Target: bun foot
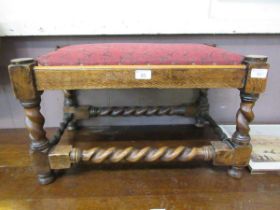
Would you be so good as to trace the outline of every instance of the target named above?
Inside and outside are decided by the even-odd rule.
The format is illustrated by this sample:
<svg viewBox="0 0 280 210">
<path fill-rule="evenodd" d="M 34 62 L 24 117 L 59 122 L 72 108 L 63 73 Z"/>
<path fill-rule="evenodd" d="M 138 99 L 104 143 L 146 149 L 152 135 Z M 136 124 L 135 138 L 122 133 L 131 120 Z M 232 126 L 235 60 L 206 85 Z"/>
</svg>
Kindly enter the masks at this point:
<svg viewBox="0 0 280 210">
<path fill-rule="evenodd" d="M 203 118 L 197 117 L 194 125 L 198 128 L 201 128 L 205 126 L 205 120 Z"/>
<path fill-rule="evenodd" d="M 242 172 L 243 168 L 234 166 L 232 166 L 228 171 L 228 175 L 236 179 L 238 179 L 242 178 Z"/>
<path fill-rule="evenodd" d="M 51 183 L 55 180 L 55 176 L 53 172 L 51 170 L 49 173 L 41 174 L 38 175 L 38 182 L 42 185 L 46 185 Z"/>
<path fill-rule="evenodd" d="M 67 130 L 72 131 L 79 129 L 78 128 L 77 123 L 74 121 L 72 121 L 68 124 L 67 129 Z"/>
</svg>

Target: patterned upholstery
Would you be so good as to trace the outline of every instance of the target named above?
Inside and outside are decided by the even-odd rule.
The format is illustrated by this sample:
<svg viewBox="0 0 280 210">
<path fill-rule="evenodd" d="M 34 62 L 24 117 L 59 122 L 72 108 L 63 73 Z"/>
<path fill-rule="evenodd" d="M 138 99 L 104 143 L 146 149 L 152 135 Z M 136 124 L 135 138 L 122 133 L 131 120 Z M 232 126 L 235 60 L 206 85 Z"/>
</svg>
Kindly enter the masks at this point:
<svg viewBox="0 0 280 210">
<path fill-rule="evenodd" d="M 77 65 L 149 65 L 147 64 L 156 65 L 186 65 L 190 64 L 203 65 L 222 65 L 241 64 L 244 57 L 234 53 L 229 52 L 223 49 L 200 44 L 163 44 L 141 43 L 107 43 L 105 44 L 90 44 L 76 45 L 64 47 L 57 50 L 41 56 L 37 59 L 39 64 L 45 66 Z"/>
</svg>

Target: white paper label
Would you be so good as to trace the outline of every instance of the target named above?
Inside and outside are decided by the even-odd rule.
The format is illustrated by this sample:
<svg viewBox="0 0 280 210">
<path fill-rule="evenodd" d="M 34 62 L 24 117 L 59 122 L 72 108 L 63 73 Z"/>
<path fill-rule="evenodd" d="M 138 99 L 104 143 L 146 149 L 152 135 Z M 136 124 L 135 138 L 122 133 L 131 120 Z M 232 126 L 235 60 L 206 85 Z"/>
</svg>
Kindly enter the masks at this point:
<svg viewBox="0 0 280 210">
<path fill-rule="evenodd" d="M 150 80 L 152 77 L 152 71 L 150 70 L 135 70 L 135 79 L 142 80 Z"/>
<path fill-rule="evenodd" d="M 152 210 L 167 210 L 165 209 L 149 209 Z"/>
<path fill-rule="evenodd" d="M 251 71 L 251 78 L 258 78 L 265 79 L 267 76 L 268 69 L 259 69 L 253 68 Z"/>
</svg>

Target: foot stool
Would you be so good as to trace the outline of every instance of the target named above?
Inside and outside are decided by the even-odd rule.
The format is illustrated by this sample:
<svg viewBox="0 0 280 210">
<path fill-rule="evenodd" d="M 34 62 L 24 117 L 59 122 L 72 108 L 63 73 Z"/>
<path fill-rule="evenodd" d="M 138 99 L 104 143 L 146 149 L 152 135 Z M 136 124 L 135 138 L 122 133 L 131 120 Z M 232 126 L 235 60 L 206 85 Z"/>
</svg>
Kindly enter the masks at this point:
<svg viewBox="0 0 280 210">
<path fill-rule="evenodd" d="M 242 170 L 248 163 L 252 149 L 250 144 L 249 123 L 254 119 L 253 107 L 260 94 L 265 90 L 268 70 L 267 57 L 254 55 L 243 56 L 218 48 L 200 44 L 109 43 L 111 44 L 92 44 L 67 46 L 41 56 L 36 60 L 28 58 L 14 59 L 9 66 L 9 75 L 15 95 L 22 105 L 26 116 L 25 121 L 31 142 L 30 146 L 35 169 L 40 183 L 45 184 L 51 183 L 54 179 L 54 170 L 70 168 L 74 163 L 89 162 L 96 164 L 106 162 L 115 163 L 124 162 L 135 163 L 140 161 L 145 162 L 163 162 L 180 161 L 185 162 L 193 160 L 212 161 L 215 166 L 230 166 L 229 175 L 240 179 Z M 60 145 L 59 142 L 66 128 L 75 130 L 75 123 L 79 120 L 104 116 L 144 116 L 181 115 L 196 118 L 196 127 L 203 127 L 207 122 L 216 133 L 219 139 L 201 147 L 189 147 L 182 145 L 172 147 L 163 145 L 158 147 L 147 146 L 138 148 L 133 145 L 122 147 L 95 147 L 88 149 L 83 149 L 70 145 Z M 129 107 L 109 107 L 79 106 L 75 98 L 74 90 L 89 89 L 131 89 L 134 88 L 180 89 L 185 88 L 199 89 L 199 96 L 196 103 L 181 106 Z M 229 139 L 209 114 L 209 106 L 206 93 L 209 88 L 237 88 L 240 92 L 241 104 L 236 116 L 236 132 Z M 64 90 L 65 97 L 64 119 L 53 138 L 48 140 L 44 128 L 44 118 L 40 111 L 40 105 L 41 95 L 44 90 Z"/>
</svg>

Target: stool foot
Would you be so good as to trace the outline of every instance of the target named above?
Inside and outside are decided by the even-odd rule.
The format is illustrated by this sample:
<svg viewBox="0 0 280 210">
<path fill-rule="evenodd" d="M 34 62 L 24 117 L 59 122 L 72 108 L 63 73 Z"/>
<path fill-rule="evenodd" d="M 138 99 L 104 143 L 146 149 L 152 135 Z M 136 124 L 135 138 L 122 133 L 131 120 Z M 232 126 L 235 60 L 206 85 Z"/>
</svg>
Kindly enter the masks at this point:
<svg viewBox="0 0 280 210">
<path fill-rule="evenodd" d="M 67 127 L 67 130 L 71 131 L 76 130 L 78 129 L 77 122 L 70 122 Z"/>
<path fill-rule="evenodd" d="M 236 179 L 241 179 L 242 177 L 242 175 L 243 167 L 232 166 L 229 170 L 228 168 L 228 175 Z"/>
<path fill-rule="evenodd" d="M 194 123 L 195 127 L 199 128 L 203 128 L 205 125 L 205 120 L 203 118 L 199 117 L 198 116 L 195 120 L 195 125 Z"/>
<path fill-rule="evenodd" d="M 38 182 L 42 185 L 46 185 L 51 183 L 54 182 L 55 178 L 55 176 L 53 172 L 51 171 L 47 172 L 49 173 L 42 174 L 38 174 Z"/>
</svg>

